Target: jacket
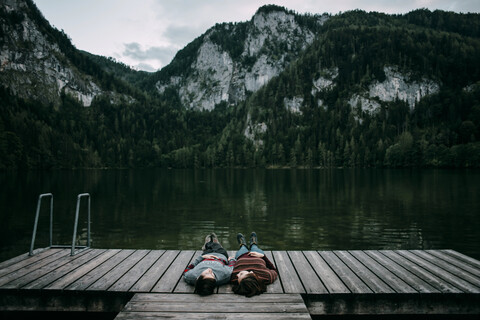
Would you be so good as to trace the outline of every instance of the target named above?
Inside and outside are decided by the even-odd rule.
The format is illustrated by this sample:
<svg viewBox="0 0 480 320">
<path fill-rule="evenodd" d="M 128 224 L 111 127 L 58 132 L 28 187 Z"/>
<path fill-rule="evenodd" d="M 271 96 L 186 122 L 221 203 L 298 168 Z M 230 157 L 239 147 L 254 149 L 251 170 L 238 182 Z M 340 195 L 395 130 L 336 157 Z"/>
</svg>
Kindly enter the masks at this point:
<svg viewBox="0 0 480 320">
<path fill-rule="evenodd" d="M 235 263 L 235 259 L 227 261 L 224 255 L 219 253 L 210 253 L 214 255 L 219 259 L 212 260 L 208 259 L 204 259 L 201 255 L 194 260 L 192 264 L 187 267 L 184 272 L 184 279 L 188 284 L 195 285 L 195 282 L 202 272 L 208 268 L 211 268 L 215 276 L 217 285 L 225 284 L 229 282 L 233 269 Z"/>
<path fill-rule="evenodd" d="M 261 258 L 250 256 L 246 253 L 238 257 L 232 275 L 232 282 L 237 281 L 237 276 L 240 271 L 252 271 L 262 280 L 267 284 L 271 284 L 278 278 L 278 274 L 276 269 L 272 262 L 265 256 Z"/>
</svg>

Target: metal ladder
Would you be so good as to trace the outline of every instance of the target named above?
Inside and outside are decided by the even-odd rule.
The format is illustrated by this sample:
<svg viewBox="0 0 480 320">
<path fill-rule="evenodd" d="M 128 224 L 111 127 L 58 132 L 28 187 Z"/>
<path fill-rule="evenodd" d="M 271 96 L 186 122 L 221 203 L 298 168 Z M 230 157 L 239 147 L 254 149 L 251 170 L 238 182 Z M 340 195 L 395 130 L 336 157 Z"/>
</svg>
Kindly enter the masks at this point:
<svg viewBox="0 0 480 320">
<path fill-rule="evenodd" d="M 75 218 L 74 225 L 73 235 L 71 247 L 71 256 L 86 249 L 90 247 L 91 240 L 90 227 L 90 210 L 91 202 L 89 193 L 81 193 L 83 194 L 78 194 L 77 199 Z M 36 212 L 31 243 L 30 247 L 29 256 L 34 255 L 34 245 L 40 211 L 42 199 L 45 198 L 50 197 L 50 219 L 49 242 L 49 248 L 69 248 L 71 245 L 53 245 L 52 241 L 53 233 L 53 193 L 45 193 L 39 195 Z M 88 197 L 88 207 L 87 230 L 87 246 L 75 246 L 77 232 L 78 222 L 80 208 L 81 198 Z"/>
</svg>

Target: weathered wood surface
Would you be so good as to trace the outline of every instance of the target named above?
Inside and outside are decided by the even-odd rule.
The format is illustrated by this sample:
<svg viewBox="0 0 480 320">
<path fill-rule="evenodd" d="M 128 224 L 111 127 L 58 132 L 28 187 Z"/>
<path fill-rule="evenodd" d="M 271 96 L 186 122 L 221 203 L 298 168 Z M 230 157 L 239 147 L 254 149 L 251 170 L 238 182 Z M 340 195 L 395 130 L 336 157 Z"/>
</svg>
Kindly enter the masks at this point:
<svg viewBox="0 0 480 320">
<path fill-rule="evenodd" d="M 467 293 L 480 294 L 480 261 L 451 250 L 371 250 L 361 251 L 354 251 L 266 251 L 267 256 L 278 268 L 279 278 L 275 283 L 268 286 L 268 293 L 333 294 L 370 294 Z M 199 255 L 202 251 L 184 250 L 171 250 L 91 249 L 85 250 L 74 256 L 70 256 L 68 249 L 53 248 L 42 251 L 34 256 L 23 255 L 0 263 L 0 289 L 45 289 L 87 291 L 144 292 L 173 293 L 193 293 L 193 287 L 185 283 L 182 276 L 184 268 Z M 232 293 L 230 285 L 219 287 L 218 292 L 223 294 Z M 235 250 L 228 253 L 234 256 Z"/>
<path fill-rule="evenodd" d="M 137 319 L 256 319 L 312 319 L 300 294 L 264 294 L 253 299 L 235 295 L 227 294 L 219 294 L 203 297 L 193 294 L 171 294 L 137 293 L 127 304 L 123 310 L 117 315 L 116 320 Z"/>
<path fill-rule="evenodd" d="M 480 261 L 451 250 L 379 250 L 327 251 L 265 251 L 266 255 L 278 269 L 279 279 L 267 287 L 267 293 L 262 295 L 262 301 L 277 297 L 304 296 L 310 314 L 348 314 L 429 312 L 434 313 L 480 313 Z M 112 293 L 138 297 L 131 302 L 127 313 L 119 315 L 119 319 L 129 319 L 141 315 L 146 319 L 159 316 L 177 316 L 179 309 L 184 313 L 178 317 L 200 318 L 194 311 L 201 303 L 194 298 L 193 287 L 185 283 L 182 276 L 183 271 L 202 251 L 190 250 L 86 249 L 71 257 L 69 249 L 53 248 L 44 250 L 37 250 L 34 256 L 22 255 L 0 263 L 0 311 L 14 308 L 10 304 L 17 300 L 21 305 L 24 294 L 58 295 L 58 304 L 62 303 L 61 295 L 83 293 L 112 298 Z M 234 319 L 241 318 L 240 303 L 235 307 L 221 308 L 222 312 L 229 309 L 228 316 L 216 314 L 212 305 L 202 308 L 203 313 L 216 317 Z M 304 317 L 304 313 L 299 311 L 300 305 L 292 305 L 288 316 L 280 310 L 282 304 L 270 306 L 278 319 L 284 318 Z M 215 299 L 234 299 L 231 301 L 242 301 L 243 297 L 234 295 L 230 284 L 217 288 Z M 255 311 L 254 315 L 260 319 L 269 318 L 267 314 L 260 312 L 261 306 L 249 306 L 249 312 Z M 166 300 L 154 306 L 143 300 L 158 299 L 167 296 Z M 190 297 L 188 303 L 190 310 L 185 309 L 186 297 Z M 232 257 L 236 251 L 229 251 Z"/>
</svg>

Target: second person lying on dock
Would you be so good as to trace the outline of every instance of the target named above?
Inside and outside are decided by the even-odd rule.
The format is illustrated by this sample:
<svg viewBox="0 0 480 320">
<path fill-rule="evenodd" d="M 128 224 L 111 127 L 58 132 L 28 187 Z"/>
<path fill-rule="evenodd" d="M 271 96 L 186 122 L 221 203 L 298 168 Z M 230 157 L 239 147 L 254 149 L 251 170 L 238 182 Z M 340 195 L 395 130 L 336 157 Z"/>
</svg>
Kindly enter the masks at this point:
<svg viewBox="0 0 480 320">
<path fill-rule="evenodd" d="M 215 233 L 206 236 L 204 246 L 202 247 L 203 253 L 192 262 L 184 271 L 184 278 L 187 283 L 195 286 L 194 293 L 204 296 L 212 294 L 217 286 L 228 283 L 230 280 L 233 269 L 235 263 L 235 259 L 229 258 L 227 252 L 219 242 Z"/>
<path fill-rule="evenodd" d="M 252 232 L 250 238 L 250 246 L 248 247 L 244 236 L 240 233 L 236 236 L 240 247 L 236 254 L 235 258 L 237 259 L 232 275 L 232 288 L 234 293 L 250 297 L 266 292 L 267 285 L 272 283 L 277 279 L 278 275 L 276 268 L 273 264 L 265 255 L 262 249 L 258 248 L 258 241 L 256 232 Z"/>
</svg>

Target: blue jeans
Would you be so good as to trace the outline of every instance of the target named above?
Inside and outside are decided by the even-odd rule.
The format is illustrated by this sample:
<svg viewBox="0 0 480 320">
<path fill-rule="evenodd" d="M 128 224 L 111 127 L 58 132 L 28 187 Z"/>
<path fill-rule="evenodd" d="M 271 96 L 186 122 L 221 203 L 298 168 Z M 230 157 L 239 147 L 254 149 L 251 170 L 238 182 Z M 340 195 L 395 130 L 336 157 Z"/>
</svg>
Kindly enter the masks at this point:
<svg viewBox="0 0 480 320">
<path fill-rule="evenodd" d="M 263 254 L 264 254 L 264 251 L 257 246 L 256 244 L 252 244 L 250 250 L 244 245 L 242 245 L 240 249 L 237 252 L 235 256 L 235 259 L 239 259 L 237 258 L 242 255 L 251 251 L 256 252 Z"/>
</svg>

